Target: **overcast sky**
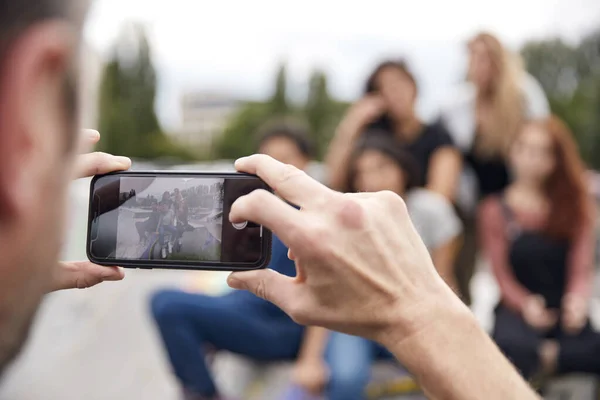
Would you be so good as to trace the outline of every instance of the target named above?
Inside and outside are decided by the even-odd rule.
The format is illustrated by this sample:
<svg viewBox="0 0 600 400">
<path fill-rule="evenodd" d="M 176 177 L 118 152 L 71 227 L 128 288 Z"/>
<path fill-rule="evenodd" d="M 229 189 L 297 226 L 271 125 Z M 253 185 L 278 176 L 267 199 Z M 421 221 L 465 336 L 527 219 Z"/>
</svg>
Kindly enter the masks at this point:
<svg viewBox="0 0 600 400">
<path fill-rule="evenodd" d="M 464 74 L 464 40 L 482 28 L 492 31 L 511 47 L 517 48 L 528 39 L 556 36 L 575 42 L 584 34 L 600 26 L 600 0 L 511 0 L 493 1 L 471 0 L 344 0 L 306 0 L 294 2 L 279 0 L 94 0 L 86 31 L 88 42 L 100 55 L 105 55 L 115 41 L 124 22 L 134 20 L 147 24 L 159 75 L 159 89 L 157 107 L 161 120 L 167 128 L 176 129 L 179 119 L 179 99 L 182 93 L 193 90 L 225 92 L 242 99 L 264 97 L 270 92 L 275 68 L 281 60 L 288 60 L 290 83 L 296 96 L 302 95 L 311 68 L 319 67 L 328 72 L 331 91 L 338 98 L 353 99 L 360 93 L 366 75 L 377 61 L 388 56 L 407 58 L 421 83 L 421 112 L 426 118 L 434 113 L 439 100 Z"/>
</svg>

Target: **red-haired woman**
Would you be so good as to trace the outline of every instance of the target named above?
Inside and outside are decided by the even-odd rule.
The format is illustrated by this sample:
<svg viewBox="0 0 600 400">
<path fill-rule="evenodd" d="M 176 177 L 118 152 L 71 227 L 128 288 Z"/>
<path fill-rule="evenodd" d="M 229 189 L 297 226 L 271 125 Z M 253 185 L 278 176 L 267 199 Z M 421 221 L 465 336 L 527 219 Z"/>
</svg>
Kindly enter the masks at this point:
<svg viewBox="0 0 600 400">
<path fill-rule="evenodd" d="M 480 209 L 479 219 L 482 242 L 500 287 L 501 301 L 496 310 L 496 320 L 493 336 L 499 346 L 527 379 L 538 372 L 551 373 L 586 372 L 600 374 L 600 335 L 592 330 L 588 318 L 588 308 L 593 270 L 594 223 L 592 202 L 586 187 L 585 172 L 569 129 L 556 116 L 544 120 L 527 124 L 515 138 L 510 150 L 508 159 L 513 181 L 501 194 L 486 199 Z"/>
</svg>

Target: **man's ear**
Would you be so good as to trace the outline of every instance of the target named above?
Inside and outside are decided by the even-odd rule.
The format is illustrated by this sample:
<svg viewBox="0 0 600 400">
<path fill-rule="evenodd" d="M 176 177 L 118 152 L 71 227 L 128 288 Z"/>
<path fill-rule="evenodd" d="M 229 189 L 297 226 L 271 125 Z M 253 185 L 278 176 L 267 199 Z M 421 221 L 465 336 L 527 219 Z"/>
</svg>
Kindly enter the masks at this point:
<svg viewBox="0 0 600 400">
<path fill-rule="evenodd" d="M 66 141 L 71 139 L 64 130 L 69 128 L 69 113 L 75 111 L 65 109 L 65 81 L 70 70 L 77 43 L 75 33 L 68 24 L 59 21 L 35 25 L 20 34 L 7 48 L 0 61 L 0 223 L 27 211 L 31 203 L 39 194 L 41 180 L 48 176 L 48 168 L 53 168 L 57 158 L 67 156 L 57 152 L 64 152 Z"/>
</svg>

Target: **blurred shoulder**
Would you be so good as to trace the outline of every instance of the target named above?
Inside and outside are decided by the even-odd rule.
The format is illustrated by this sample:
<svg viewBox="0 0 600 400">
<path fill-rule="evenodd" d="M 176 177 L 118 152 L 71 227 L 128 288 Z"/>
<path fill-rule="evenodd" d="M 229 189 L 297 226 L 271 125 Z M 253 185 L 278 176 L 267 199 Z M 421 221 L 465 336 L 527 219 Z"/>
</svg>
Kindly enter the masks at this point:
<svg viewBox="0 0 600 400">
<path fill-rule="evenodd" d="M 544 89 L 535 77 L 528 73 L 525 73 L 521 80 L 521 88 L 526 104 L 526 113 L 529 118 L 534 119 L 540 119 L 548 117 L 550 114 L 550 107 Z"/>
</svg>

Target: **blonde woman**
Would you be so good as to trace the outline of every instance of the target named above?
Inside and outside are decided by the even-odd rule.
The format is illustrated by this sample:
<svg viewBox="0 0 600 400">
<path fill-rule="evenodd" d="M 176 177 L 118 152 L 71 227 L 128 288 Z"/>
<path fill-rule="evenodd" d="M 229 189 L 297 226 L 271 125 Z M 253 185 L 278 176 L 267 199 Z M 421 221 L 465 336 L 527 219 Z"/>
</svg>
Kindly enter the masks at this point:
<svg viewBox="0 0 600 400">
<path fill-rule="evenodd" d="M 464 155 L 465 167 L 457 195 L 457 201 L 464 215 L 466 228 L 462 253 L 459 257 L 459 264 L 456 268 L 459 288 L 467 303 L 470 303 L 469 282 L 473 272 L 475 253 L 475 231 L 473 219 L 477 205 L 482 198 L 503 191 L 511 180 L 505 162 L 505 156 L 508 146 L 525 121 L 546 118 L 549 114 L 549 105 L 543 90 L 537 81 L 526 72 L 519 57 L 506 49 L 496 37 L 488 33 L 479 33 L 468 43 L 469 57 L 468 80 L 455 91 L 453 95 L 442 108 L 441 119 L 448 130 L 455 144 Z"/>
</svg>

